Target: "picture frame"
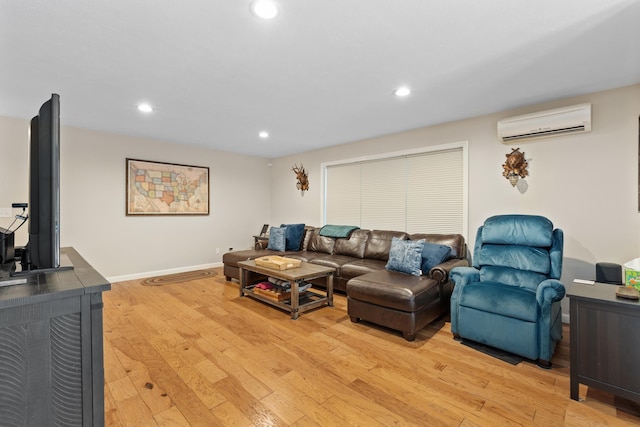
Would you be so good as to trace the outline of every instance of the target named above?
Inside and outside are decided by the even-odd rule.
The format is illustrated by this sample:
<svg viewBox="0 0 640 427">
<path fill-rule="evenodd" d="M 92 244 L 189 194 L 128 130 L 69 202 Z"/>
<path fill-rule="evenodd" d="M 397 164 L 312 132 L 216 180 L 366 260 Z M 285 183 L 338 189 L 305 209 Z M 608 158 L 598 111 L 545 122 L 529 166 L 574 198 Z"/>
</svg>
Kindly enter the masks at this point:
<svg viewBox="0 0 640 427">
<path fill-rule="evenodd" d="M 188 165 L 146 160 L 126 158 L 126 216 L 162 216 L 185 215 L 209 215 L 210 206 L 209 173 L 209 167 Z"/>
</svg>

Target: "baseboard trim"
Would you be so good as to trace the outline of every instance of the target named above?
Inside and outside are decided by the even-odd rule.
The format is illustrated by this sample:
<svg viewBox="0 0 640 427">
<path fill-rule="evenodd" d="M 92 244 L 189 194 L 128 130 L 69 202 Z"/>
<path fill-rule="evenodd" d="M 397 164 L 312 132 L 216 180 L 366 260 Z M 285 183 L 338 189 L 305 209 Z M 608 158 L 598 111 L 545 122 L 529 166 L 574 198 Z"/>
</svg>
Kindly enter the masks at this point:
<svg viewBox="0 0 640 427">
<path fill-rule="evenodd" d="M 126 275 L 109 277 L 106 278 L 110 283 L 141 279 L 144 278 L 160 276 L 191 271 L 211 268 L 215 268 L 223 266 L 222 261 L 217 263 L 211 263 L 192 266 L 182 267 L 170 269 L 138 273 Z"/>
<path fill-rule="evenodd" d="M 567 313 L 563 313 L 562 316 L 562 323 L 569 324 L 570 324 L 570 315 Z"/>
</svg>

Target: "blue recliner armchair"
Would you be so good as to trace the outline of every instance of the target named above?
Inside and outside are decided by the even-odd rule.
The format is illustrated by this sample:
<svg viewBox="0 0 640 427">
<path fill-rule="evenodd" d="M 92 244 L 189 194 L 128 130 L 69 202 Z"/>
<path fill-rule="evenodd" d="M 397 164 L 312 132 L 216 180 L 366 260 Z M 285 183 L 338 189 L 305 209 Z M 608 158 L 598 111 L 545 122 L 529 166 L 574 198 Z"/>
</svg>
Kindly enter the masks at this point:
<svg viewBox="0 0 640 427">
<path fill-rule="evenodd" d="M 551 221 L 542 216 L 520 215 L 501 215 L 488 218 L 478 230 L 474 249 L 472 267 L 455 267 L 449 275 L 455 286 L 451 299 L 451 328 L 454 338 L 474 341 L 537 361 L 540 367 L 549 368 L 556 343 L 562 339 L 561 301 L 565 294 L 565 288 L 559 280 L 562 268 L 563 244 L 563 232 L 559 229 L 554 229 Z"/>
</svg>

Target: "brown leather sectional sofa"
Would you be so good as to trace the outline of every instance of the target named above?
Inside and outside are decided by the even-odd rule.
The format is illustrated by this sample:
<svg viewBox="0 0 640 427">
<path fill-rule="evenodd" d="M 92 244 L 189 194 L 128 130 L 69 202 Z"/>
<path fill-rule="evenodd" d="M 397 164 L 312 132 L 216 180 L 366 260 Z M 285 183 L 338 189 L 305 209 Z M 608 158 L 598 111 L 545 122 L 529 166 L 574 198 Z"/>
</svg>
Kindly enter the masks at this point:
<svg viewBox="0 0 640 427">
<path fill-rule="evenodd" d="M 360 229 L 353 231 L 348 238 L 334 238 L 319 235 L 320 228 L 306 226 L 301 250 L 280 252 L 266 249 L 267 242 L 258 242 L 253 250 L 229 252 L 223 255 L 224 273 L 227 280 L 239 279 L 238 262 L 268 255 L 281 255 L 312 263 L 335 268 L 334 289 L 348 295 L 348 313 L 354 323 L 363 320 L 401 331 L 407 340 L 413 340 L 417 331 L 449 310 L 450 298 L 453 286 L 449 278 L 449 271 L 454 267 L 468 265 L 466 244 L 461 234 L 409 234 L 404 232 Z M 408 240 L 424 239 L 429 242 L 452 247 L 452 254 L 449 259 L 418 276 L 385 269 L 393 237 Z M 319 281 L 313 286 L 323 286 L 323 281 Z M 257 281 L 264 277 L 251 277 Z"/>
</svg>

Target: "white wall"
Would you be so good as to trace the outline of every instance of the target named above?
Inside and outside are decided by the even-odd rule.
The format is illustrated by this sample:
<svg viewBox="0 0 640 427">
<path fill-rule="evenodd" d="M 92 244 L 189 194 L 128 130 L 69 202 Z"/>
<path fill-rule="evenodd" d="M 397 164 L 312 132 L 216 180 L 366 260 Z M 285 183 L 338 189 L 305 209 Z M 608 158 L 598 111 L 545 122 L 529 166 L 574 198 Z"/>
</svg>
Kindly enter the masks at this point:
<svg viewBox="0 0 640 427">
<path fill-rule="evenodd" d="M 9 119 L 0 117 L 0 208 L 10 208 L 12 203 L 28 202 L 28 178 L 27 174 L 28 148 L 28 142 L 29 122 L 25 120 Z M 26 240 L 28 223 L 24 224 L 16 233 L 16 245 Z M 7 228 L 12 222 L 14 218 L 0 218 L 0 227 Z M 21 213 L 22 209 L 12 209 L 13 216 Z M 15 229 L 19 221 L 11 228 Z M 35 109 L 37 113 L 38 105 Z"/>
<path fill-rule="evenodd" d="M 175 144 L 66 127 L 61 128 L 61 246 L 73 246 L 105 277 L 117 280 L 189 269 L 197 266 L 220 265 L 222 256 L 229 248 L 240 249 L 251 247 L 253 243 L 252 235 L 258 232 L 263 223 L 269 222 L 270 200 L 270 171 L 267 159 L 220 152 L 179 144 Z M 210 167 L 210 216 L 136 217 L 125 215 L 126 157 Z M 0 207 L 10 207 L 11 202 L 28 202 L 28 120 L 23 120 L 0 117 L 0 140 L 2 144 L 3 165 L 0 169 L 0 181 L 11 184 L 0 186 Z M 16 244 L 26 244 L 26 226 L 17 235 Z M 8 220 L 2 219 L 0 226 L 8 226 Z"/>
<path fill-rule="evenodd" d="M 638 211 L 638 157 L 640 102 L 640 84 L 490 115 L 369 139 L 273 160 L 271 217 L 273 222 L 301 222 L 321 226 L 321 163 L 460 141 L 469 141 L 469 218 L 467 242 L 472 247 L 477 229 L 489 215 L 511 213 L 543 214 L 565 232 L 563 281 L 568 288 L 574 278 L 595 278 L 595 262 L 607 261 L 621 264 L 640 256 L 640 215 Z M 583 103 L 592 102 L 592 132 L 534 140 L 512 145 L 502 145 L 497 138 L 496 123 L 500 118 L 547 109 Z M 526 179 L 527 191 L 523 193 L 512 187 L 502 175 L 502 165 L 511 149 L 518 146 L 528 159 L 530 176 Z M 295 188 L 295 178 L 290 170 L 293 163 L 302 163 L 309 172 L 311 189 L 303 198 Z"/>
<path fill-rule="evenodd" d="M 562 280 L 568 287 L 574 278 L 593 278 L 595 261 L 622 263 L 640 256 L 640 216 L 638 208 L 638 120 L 640 113 L 640 84 L 466 120 L 379 137 L 272 160 L 232 154 L 183 145 L 64 127 L 61 132 L 62 146 L 61 174 L 62 246 L 73 246 L 106 277 L 117 279 L 221 262 L 221 255 L 230 247 L 237 249 L 250 247 L 263 222 L 274 224 L 300 222 L 321 226 L 320 164 L 326 162 L 453 142 L 469 141 L 469 232 L 466 240 L 472 246 L 476 228 L 490 215 L 505 213 L 528 213 L 545 215 L 565 231 L 565 266 Z M 126 157 L 211 167 L 211 215 L 204 217 L 125 217 L 125 161 Z M 593 103 L 593 132 L 545 139 L 508 146 L 497 141 L 496 123 L 500 118 L 584 102 Z M 0 117 L 0 141 L 3 159 L 0 175 L 0 207 L 9 207 L 11 203 L 27 201 L 27 120 Z M 520 147 L 529 162 L 528 190 L 522 194 L 502 177 L 502 165 L 511 147 Z M 310 190 L 302 195 L 295 185 L 295 177 L 291 169 L 294 163 L 302 163 L 309 172 Z M 25 244 L 27 230 L 19 230 L 16 243 Z M 8 226 L 9 219 L 0 219 L 0 226 Z"/>
</svg>

